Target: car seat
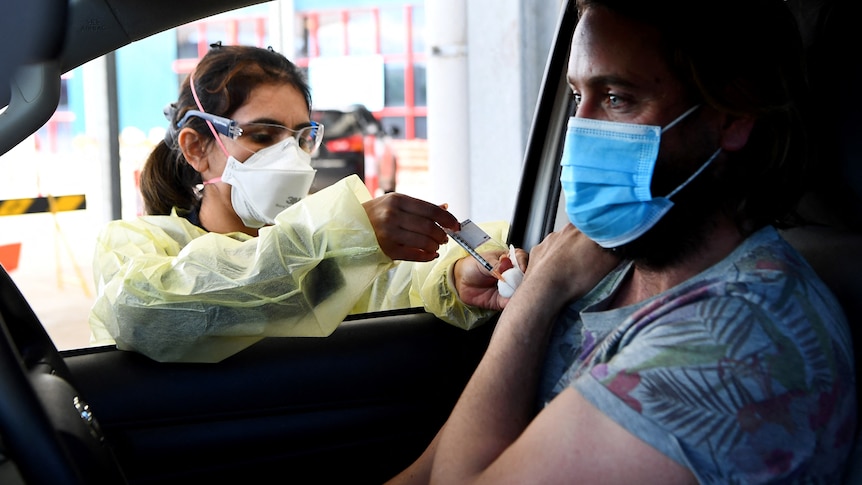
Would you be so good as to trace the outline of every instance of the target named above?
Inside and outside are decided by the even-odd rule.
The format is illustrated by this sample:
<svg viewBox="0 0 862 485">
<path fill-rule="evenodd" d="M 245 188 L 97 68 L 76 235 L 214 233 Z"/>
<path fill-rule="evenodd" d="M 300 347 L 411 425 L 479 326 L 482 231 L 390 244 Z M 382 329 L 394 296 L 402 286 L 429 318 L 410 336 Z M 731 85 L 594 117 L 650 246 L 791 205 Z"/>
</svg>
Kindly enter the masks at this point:
<svg viewBox="0 0 862 485">
<path fill-rule="evenodd" d="M 860 45 L 860 31 L 848 0 L 787 0 L 787 4 L 797 18 L 805 45 L 813 105 L 813 138 L 816 148 L 809 181 L 811 187 L 799 206 L 799 214 L 807 224 L 783 232 L 784 237 L 799 250 L 835 294 L 844 309 L 852 333 L 855 356 L 857 398 L 862 397 L 859 378 L 862 367 L 862 255 L 862 141 L 862 119 L 859 115 L 862 104 L 854 92 L 862 83 L 860 64 L 844 54 L 853 47 Z M 857 422 L 856 443 L 849 462 L 845 483 L 862 483 L 862 435 Z"/>
</svg>

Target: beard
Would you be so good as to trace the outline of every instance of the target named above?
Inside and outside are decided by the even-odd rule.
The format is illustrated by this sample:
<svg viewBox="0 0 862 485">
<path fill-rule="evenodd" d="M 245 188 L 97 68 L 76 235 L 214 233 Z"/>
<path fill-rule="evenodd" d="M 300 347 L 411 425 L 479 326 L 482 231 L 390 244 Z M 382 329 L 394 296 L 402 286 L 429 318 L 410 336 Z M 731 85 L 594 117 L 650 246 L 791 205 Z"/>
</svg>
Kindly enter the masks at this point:
<svg viewBox="0 0 862 485">
<path fill-rule="evenodd" d="M 673 197 L 674 205 L 656 224 L 639 238 L 616 248 L 607 250 L 622 258 L 633 260 L 636 265 L 654 270 L 661 270 L 677 264 L 698 253 L 715 227 L 727 204 L 728 196 L 732 191 L 720 174 L 718 167 L 719 159 L 715 161 Z M 692 173 L 684 174 L 679 173 L 663 179 L 676 179 L 678 184 L 658 188 L 655 192 L 667 194 L 672 191 L 674 187 L 683 182 Z M 709 155 L 702 160 L 708 160 Z"/>
</svg>

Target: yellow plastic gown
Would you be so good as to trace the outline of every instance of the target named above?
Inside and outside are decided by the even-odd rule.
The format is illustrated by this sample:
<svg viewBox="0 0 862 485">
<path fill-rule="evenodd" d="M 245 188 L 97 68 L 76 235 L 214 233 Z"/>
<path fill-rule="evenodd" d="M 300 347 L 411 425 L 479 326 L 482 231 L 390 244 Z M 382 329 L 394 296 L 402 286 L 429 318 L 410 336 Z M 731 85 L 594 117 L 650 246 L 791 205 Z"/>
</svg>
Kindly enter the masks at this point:
<svg viewBox="0 0 862 485">
<path fill-rule="evenodd" d="M 105 227 L 98 238 L 93 267 L 98 293 L 89 320 L 95 344 L 116 343 L 119 349 L 138 351 L 157 361 L 217 362 L 268 336 L 330 336 L 347 314 L 420 306 L 449 323 L 468 330 L 486 321 L 493 312 L 469 307 L 459 300 L 450 281 L 453 262 L 467 254 L 452 241 L 440 248 L 440 257 L 428 263 L 394 262 L 381 252 L 362 204 L 371 198 L 358 176 L 351 176 L 307 198 L 277 215 L 275 225 L 261 229 L 257 238 L 238 233 L 224 234 L 206 232 L 179 216 L 144 216 L 132 221 L 113 221 Z M 507 223 L 482 224 L 495 241 L 506 241 Z M 481 250 L 502 245 L 489 242 Z"/>
</svg>

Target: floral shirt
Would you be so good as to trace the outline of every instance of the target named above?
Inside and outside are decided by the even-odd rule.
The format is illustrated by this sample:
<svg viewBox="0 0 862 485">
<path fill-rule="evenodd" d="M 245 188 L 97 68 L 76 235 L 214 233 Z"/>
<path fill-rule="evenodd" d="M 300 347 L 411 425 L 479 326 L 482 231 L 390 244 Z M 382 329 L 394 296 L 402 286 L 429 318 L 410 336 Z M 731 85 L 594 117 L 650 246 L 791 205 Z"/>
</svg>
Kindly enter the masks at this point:
<svg viewBox="0 0 862 485">
<path fill-rule="evenodd" d="M 688 281 L 637 305 L 607 310 L 607 305 L 632 265 L 627 262 L 606 277 L 594 290 L 562 312 L 552 335 L 539 396 L 543 404 L 570 385 L 614 421 L 645 442 L 691 470 L 701 483 L 756 483 L 772 481 L 815 483 L 838 483 L 853 440 L 856 418 L 855 382 L 851 339 L 846 321 L 836 300 L 810 267 L 771 227 L 758 231 L 721 262 Z"/>
</svg>

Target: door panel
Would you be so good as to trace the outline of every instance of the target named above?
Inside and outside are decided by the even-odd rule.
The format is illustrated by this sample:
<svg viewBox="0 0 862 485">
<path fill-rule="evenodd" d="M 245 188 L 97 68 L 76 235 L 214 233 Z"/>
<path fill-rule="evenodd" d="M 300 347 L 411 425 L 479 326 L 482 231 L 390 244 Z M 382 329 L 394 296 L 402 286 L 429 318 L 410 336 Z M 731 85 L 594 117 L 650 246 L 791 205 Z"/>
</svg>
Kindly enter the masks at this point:
<svg viewBox="0 0 862 485">
<path fill-rule="evenodd" d="M 380 483 L 400 471 L 419 455 L 444 421 L 486 347 L 494 322 L 468 332 L 450 326 L 425 313 L 399 312 L 345 323 L 328 338 L 270 338 L 218 364 L 160 364 L 138 354 L 106 348 L 63 354 L 81 395 L 89 402 L 130 483 L 185 483 L 189 481 L 241 479 L 243 483 L 259 483 L 270 477 L 281 483 Z"/>
</svg>

